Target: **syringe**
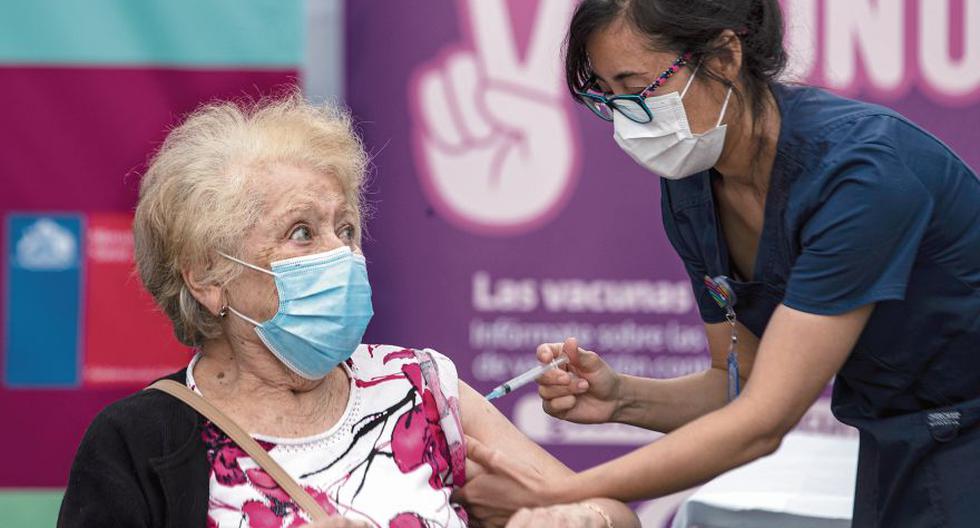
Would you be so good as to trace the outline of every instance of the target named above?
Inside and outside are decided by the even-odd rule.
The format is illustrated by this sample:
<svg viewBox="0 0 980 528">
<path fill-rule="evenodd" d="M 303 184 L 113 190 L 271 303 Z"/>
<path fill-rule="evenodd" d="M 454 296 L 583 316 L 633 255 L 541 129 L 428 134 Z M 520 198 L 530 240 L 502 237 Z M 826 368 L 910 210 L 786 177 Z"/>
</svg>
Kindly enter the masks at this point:
<svg viewBox="0 0 980 528">
<path fill-rule="evenodd" d="M 551 370 L 559 367 L 567 363 L 569 359 L 568 356 L 562 356 L 546 364 L 542 364 L 527 371 L 498 386 L 485 396 L 489 401 L 505 395 L 517 389 L 534 381 L 543 374 Z"/>
</svg>

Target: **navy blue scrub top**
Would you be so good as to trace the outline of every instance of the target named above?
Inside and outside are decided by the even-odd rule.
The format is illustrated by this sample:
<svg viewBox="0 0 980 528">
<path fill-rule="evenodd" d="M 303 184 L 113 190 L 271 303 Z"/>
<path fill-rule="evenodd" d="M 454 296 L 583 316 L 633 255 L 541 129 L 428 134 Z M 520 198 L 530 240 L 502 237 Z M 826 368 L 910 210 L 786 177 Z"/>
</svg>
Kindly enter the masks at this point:
<svg viewBox="0 0 980 528">
<path fill-rule="evenodd" d="M 737 296 L 737 318 L 758 337 L 779 303 L 804 312 L 829 315 L 844 313 L 870 303 L 878 303 L 855 347 L 834 381 L 833 414 L 862 432 L 853 526 L 957 526 L 980 525 L 980 360 L 980 179 L 942 142 L 890 109 L 839 97 L 814 87 L 773 85 L 782 120 L 753 277 L 730 282 Z M 690 275 L 701 316 L 706 323 L 724 322 L 726 316 L 710 297 L 702 282 L 705 275 L 735 277 L 714 203 L 711 181 L 719 175 L 713 169 L 679 180 L 662 180 L 662 208 L 665 231 Z"/>
</svg>

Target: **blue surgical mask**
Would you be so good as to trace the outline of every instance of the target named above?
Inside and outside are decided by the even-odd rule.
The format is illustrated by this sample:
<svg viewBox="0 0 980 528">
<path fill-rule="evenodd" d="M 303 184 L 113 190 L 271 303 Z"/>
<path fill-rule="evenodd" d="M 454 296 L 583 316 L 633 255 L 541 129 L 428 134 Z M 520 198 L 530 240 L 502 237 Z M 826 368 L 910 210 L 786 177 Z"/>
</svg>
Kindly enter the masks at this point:
<svg viewBox="0 0 980 528">
<path fill-rule="evenodd" d="M 279 298 L 278 311 L 270 320 L 260 323 L 228 306 L 232 313 L 255 326 L 256 333 L 269 350 L 285 365 L 300 376 L 312 380 L 321 379 L 331 370 L 350 357 L 359 345 L 373 313 L 371 293 L 364 256 L 353 253 L 349 247 L 344 246 L 335 250 L 277 261 L 271 264 L 271 271 L 219 252 L 222 256 L 242 265 L 274 277 Z"/>
</svg>

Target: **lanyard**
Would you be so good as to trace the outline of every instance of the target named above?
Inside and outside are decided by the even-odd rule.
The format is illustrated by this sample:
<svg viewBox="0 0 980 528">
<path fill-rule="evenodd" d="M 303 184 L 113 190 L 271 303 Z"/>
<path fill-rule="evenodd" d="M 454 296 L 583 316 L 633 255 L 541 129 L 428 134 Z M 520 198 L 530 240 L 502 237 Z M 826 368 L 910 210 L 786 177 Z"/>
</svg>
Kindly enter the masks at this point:
<svg viewBox="0 0 980 528">
<path fill-rule="evenodd" d="M 737 350 L 736 314 L 734 308 L 737 298 L 728 281 L 726 276 L 721 275 L 713 278 L 705 275 L 704 282 L 710 295 L 714 300 L 726 313 L 726 318 L 731 328 L 731 337 L 730 346 L 727 358 L 728 384 L 728 402 L 732 401 L 740 394 L 740 381 Z"/>
</svg>

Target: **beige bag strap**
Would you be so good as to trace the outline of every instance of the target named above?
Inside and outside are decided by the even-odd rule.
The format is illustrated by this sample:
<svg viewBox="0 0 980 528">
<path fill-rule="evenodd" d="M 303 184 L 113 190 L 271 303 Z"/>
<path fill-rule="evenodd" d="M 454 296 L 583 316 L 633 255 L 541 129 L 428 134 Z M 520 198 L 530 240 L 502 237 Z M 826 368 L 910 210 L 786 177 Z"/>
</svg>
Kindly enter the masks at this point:
<svg viewBox="0 0 980 528">
<path fill-rule="evenodd" d="M 175 397 L 191 407 L 218 427 L 256 462 L 310 517 L 313 522 L 327 519 L 328 515 L 324 510 L 278 463 L 274 461 L 264 449 L 232 420 L 204 398 L 182 384 L 173 380 L 165 379 L 154 383 L 146 389 L 156 389 Z"/>
</svg>

